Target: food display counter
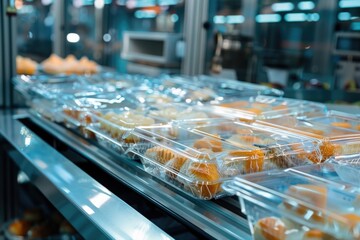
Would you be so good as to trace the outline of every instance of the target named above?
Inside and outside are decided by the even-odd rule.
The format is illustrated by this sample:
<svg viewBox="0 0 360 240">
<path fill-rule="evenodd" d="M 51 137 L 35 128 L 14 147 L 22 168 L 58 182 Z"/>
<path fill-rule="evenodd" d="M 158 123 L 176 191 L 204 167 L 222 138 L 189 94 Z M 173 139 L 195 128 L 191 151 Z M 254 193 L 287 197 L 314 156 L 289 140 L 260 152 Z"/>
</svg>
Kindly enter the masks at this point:
<svg viewBox="0 0 360 240">
<path fill-rule="evenodd" d="M 306 225 L 307 212 L 315 211 L 310 206 L 316 202 L 311 194 L 301 197 L 290 191 L 300 184 L 309 184 L 316 180 L 332 189 L 341 189 L 345 195 L 359 196 L 360 190 L 356 181 L 351 182 L 337 171 L 327 175 L 329 168 L 316 174 L 313 170 L 325 162 L 350 169 L 353 173 L 359 173 L 358 161 L 360 132 L 356 129 L 345 129 L 350 118 L 355 127 L 359 117 L 347 114 L 342 124 L 330 124 L 321 120 L 342 114 L 327 111 L 326 105 L 281 97 L 281 92 L 270 88 L 228 80 L 219 84 L 213 79 L 209 79 L 208 89 L 204 89 L 204 77 L 164 76 L 153 78 L 137 75 L 123 75 L 115 73 L 99 73 L 94 75 L 52 75 L 18 76 L 13 79 L 16 87 L 26 98 L 30 107 L 19 111 L 3 110 L 0 117 L 0 132 L 3 144 L 2 150 L 16 166 L 8 165 L 0 169 L 4 177 L 15 173 L 17 179 L 2 187 L 3 194 L 13 196 L 11 186 L 19 184 L 21 175 L 25 175 L 28 179 L 76 230 L 78 234 L 70 237 L 90 239 L 240 239 L 272 239 L 275 227 L 262 217 L 277 217 L 285 221 L 281 239 L 292 239 L 296 234 L 287 234 L 286 229 L 302 231 L 298 239 L 309 239 L 318 224 Z M 341 228 L 316 228 L 325 236 L 334 236 L 340 239 L 357 239 L 359 223 L 357 219 L 360 210 L 356 204 L 351 209 L 333 208 L 333 196 L 329 195 L 329 205 L 320 205 L 316 207 L 316 216 L 328 209 L 331 216 L 349 214 L 354 217 L 351 227 L 344 234 Z M 289 223 L 287 210 L 296 205 L 297 200 L 301 207 L 295 223 Z M 295 180 L 280 183 L 282 174 L 291 177 L 293 172 L 301 172 L 305 183 Z M 1 204 L 11 209 L 17 202 L 6 201 Z M 10 212 L 6 214 L 7 220 L 16 218 L 16 214 Z M 350 146 L 349 151 L 337 151 L 339 146 Z M 279 212 L 266 212 L 271 207 Z M 2 227 L 6 235 L 10 227 Z M 328 141 L 335 151 L 329 151 Z M 337 222 L 342 226 L 346 220 Z M 317 193 L 318 188 L 309 188 Z M 278 179 L 279 187 L 273 182 Z M 321 132 L 322 128 L 331 130 Z"/>
</svg>

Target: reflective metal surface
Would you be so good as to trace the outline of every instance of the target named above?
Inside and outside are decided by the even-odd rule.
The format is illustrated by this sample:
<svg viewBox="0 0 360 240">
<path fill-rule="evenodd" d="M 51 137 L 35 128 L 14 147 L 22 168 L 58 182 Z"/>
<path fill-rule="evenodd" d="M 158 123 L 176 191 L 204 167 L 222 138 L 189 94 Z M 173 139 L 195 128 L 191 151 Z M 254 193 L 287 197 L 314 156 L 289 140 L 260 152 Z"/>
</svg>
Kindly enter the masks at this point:
<svg viewBox="0 0 360 240">
<path fill-rule="evenodd" d="M 31 180 L 66 218 L 67 218 L 85 239 L 172 239 L 168 235 L 96 181 L 46 143 L 10 114 L 3 112 L 0 116 L 0 134 L 12 144 L 19 152 L 23 157 L 19 156 L 15 158 L 16 162 L 22 170 L 28 175 Z"/>
</svg>

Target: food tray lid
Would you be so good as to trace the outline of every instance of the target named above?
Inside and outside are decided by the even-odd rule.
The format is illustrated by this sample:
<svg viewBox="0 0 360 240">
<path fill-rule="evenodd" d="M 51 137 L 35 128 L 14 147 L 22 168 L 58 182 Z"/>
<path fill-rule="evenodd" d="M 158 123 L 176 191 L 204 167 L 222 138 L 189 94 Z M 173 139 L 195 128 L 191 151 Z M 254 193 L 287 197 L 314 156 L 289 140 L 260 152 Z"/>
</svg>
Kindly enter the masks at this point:
<svg viewBox="0 0 360 240">
<path fill-rule="evenodd" d="M 219 112 L 226 116 L 234 118 L 247 119 L 251 120 L 256 119 L 268 119 L 277 118 L 290 115 L 301 115 L 308 112 L 326 112 L 326 106 L 322 104 L 307 101 L 276 97 L 260 95 L 259 96 L 249 97 L 231 98 L 227 98 L 221 103 L 214 104 L 214 108 Z"/>
<path fill-rule="evenodd" d="M 266 157 L 275 162 L 277 166 L 283 168 L 312 163 L 317 163 L 322 161 L 322 157 L 319 149 L 320 141 L 316 140 L 296 134 L 289 133 L 285 131 L 255 123 L 251 123 L 227 121 L 222 119 L 211 119 L 201 124 L 193 124 L 197 122 L 192 122 L 180 124 L 181 127 L 191 129 L 195 132 L 205 135 L 218 136 L 224 141 L 236 146 L 244 146 L 259 149 L 264 152 Z"/>
<path fill-rule="evenodd" d="M 293 169 L 287 169 L 285 170 L 259 173 L 245 176 L 238 177 L 224 186 L 225 190 L 235 193 L 242 199 L 250 202 L 268 211 L 270 216 L 276 216 L 281 215 L 285 218 L 313 229 L 317 229 L 338 236 L 346 236 L 359 237 L 360 221 L 360 196 L 359 191 L 352 191 L 355 189 L 359 190 L 359 188 L 351 188 L 352 192 L 348 190 L 346 185 Z M 257 214 L 247 211 L 248 217 L 257 217 L 250 214 Z"/>
<path fill-rule="evenodd" d="M 279 97 L 284 95 L 284 92 L 280 90 L 257 84 L 250 83 L 242 81 L 222 78 L 204 75 L 200 75 L 193 78 L 199 83 L 207 86 L 211 86 L 213 89 L 217 89 L 222 90 L 221 92 L 228 94 L 240 93 L 244 96 L 257 95 L 264 95 L 279 96 Z M 230 91 L 234 89 L 236 91 Z"/>
<path fill-rule="evenodd" d="M 60 101 L 63 105 L 64 108 L 68 108 L 73 109 L 85 111 L 86 110 L 91 111 L 89 110 L 104 109 L 115 109 L 126 108 L 124 107 L 135 109 L 137 106 L 137 100 L 127 94 L 122 94 L 114 92 L 115 93 L 103 93 L 92 96 L 73 98 L 68 99 L 64 99 Z"/>
<path fill-rule="evenodd" d="M 360 117 L 356 115 L 332 110 L 333 111 L 329 111 L 326 115 L 309 118 L 306 119 L 311 122 L 316 122 L 316 123 L 328 125 L 336 127 L 350 129 L 360 131 Z"/>
</svg>

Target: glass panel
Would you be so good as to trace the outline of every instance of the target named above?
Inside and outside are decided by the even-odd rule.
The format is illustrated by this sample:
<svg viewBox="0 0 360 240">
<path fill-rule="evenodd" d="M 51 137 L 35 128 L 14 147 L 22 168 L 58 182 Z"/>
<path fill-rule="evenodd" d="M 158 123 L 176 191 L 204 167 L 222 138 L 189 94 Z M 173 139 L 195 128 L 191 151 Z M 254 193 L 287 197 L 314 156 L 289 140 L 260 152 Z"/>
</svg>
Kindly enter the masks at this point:
<svg viewBox="0 0 360 240">
<path fill-rule="evenodd" d="M 40 61 L 46 58 L 51 54 L 52 50 L 52 39 L 54 22 L 53 5 L 53 0 L 44 0 L 22 1 L 18 0 L 15 1 L 18 12 L 17 17 L 17 35 L 16 42 L 18 50 L 18 54 L 24 56 L 29 57 L 35 60 Z"/>
</svg>

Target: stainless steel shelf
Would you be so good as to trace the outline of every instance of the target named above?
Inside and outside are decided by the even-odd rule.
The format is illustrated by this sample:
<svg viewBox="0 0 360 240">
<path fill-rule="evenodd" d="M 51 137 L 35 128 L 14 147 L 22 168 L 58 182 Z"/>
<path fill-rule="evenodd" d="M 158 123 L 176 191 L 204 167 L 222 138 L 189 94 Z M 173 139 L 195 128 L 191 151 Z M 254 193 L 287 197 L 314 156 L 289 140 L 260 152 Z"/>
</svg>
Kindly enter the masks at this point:
<svg viewBox="0 0 360 240">
<path fill-rule="evenodd" d="M 23 117 L 27 115 L 19 115 L 15 116 L 8 112 L 2 111 L 0 115 L 0 133 L 9 143 L 13 145 L 20 155 L 14 158 L 17 164 L 20 168 L 49 200 L 73 225 L 85 239 L 171 239 L 171 237 L 139 213 L 100 184 L 45 142 L 17 119 L 15 117 Z"/>
<path fill-rule="evenodd" d="M 65 128 L 52 122 L 33 114 L 29 116 L 33 122 L 37 124 L 66 144 L 74 149 L 120 181 L 170 213 L 188 222 L 197 228 L 205 232 L 216 239 L 251 239 L 251 236 L 247 221 L 241 216 L 230 211 L 217 202 L 213 201 L 209 201 L 197 200 L 187 195 L 176 189 L 170 187 L 144 171 L 142 165 L 119 154 L 114 154 L 110 151 L 106 151 Z M 234 204 L 238 205 L 237 200 Z"/>
</svg>

